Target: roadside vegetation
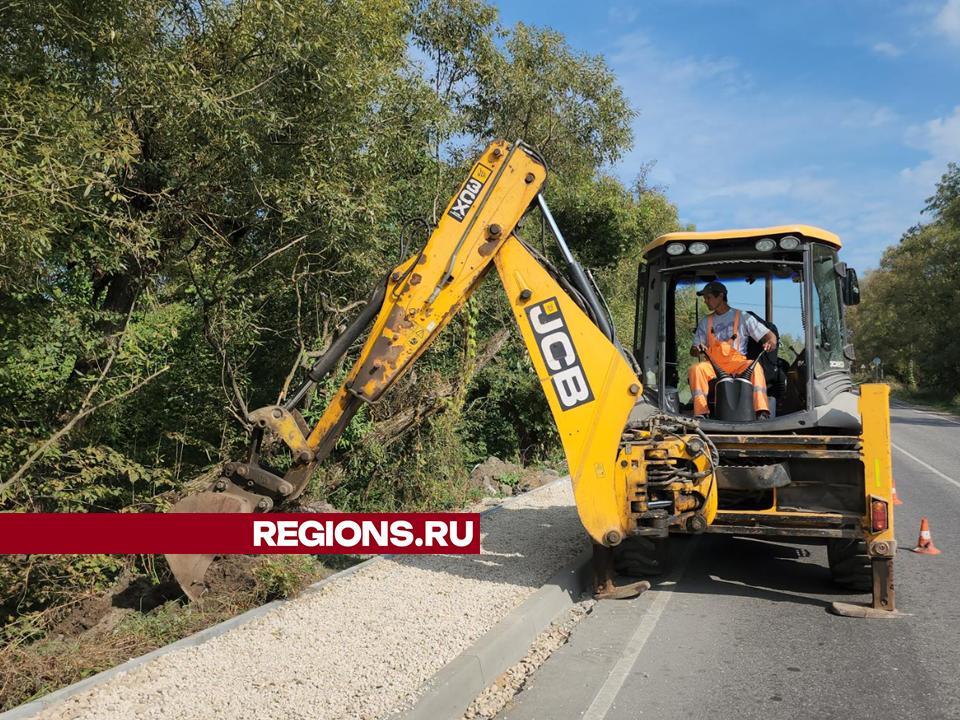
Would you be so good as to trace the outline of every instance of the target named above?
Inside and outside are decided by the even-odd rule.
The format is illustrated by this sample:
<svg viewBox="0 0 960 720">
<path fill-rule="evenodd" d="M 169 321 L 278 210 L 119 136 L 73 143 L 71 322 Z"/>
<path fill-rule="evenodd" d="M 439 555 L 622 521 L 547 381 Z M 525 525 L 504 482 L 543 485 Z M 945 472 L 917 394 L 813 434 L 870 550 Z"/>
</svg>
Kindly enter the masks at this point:
<svg viewBox="0 0 960 720">
<path fill-rule="evenodd" d="M 951 162 L 924 210 L 930 220 L 906 231 L 899 242 L 886 250 L 877 269 L 867 274 L 861 284 L 862 304 L 852 309 L 850 316 L 858 358 L 857 363 L 865 374 L 874 357 L 881 361 L 884 380 L 890 381 L 895 396 L 908 402 L 916 402 L 956 413 L 960 412 L 960 335 L 956 332 L 960 315 L 960 168 Z"/>
<path fill-rule="evenodd" d="M 885 382 L 890 386 L 891 398 L 913 405 L 952 414 L 960 417 L 960 404 L 956 398 L 952 399 L 946 398 L 933 390 L 911 389 L 896 380 L 886 380 Z"/>
<path fill-rule="evenodd" d="M 551 166 L 547 197 L 572 249 L 594 271 L 624 338 L 631 337 L 638 250 L 661 233 L 680 229 L 675 206 L 646 182 L 649 165 L 626 168 L 626 185 L 610 169 L 632 149 L 632 109 L 602 58 L 576 52 L 554 30 L 501 23 L 496 9 L 480 0 L 299 0 L 295 2 L 118 0 L 70 3 L 23 0 L 0 12 L 0 510 L 4 512 L 162 512 L 187 491 L 200 487 L 246 444 L 246 410 L 282 400 L 351 318 L 375 280 L 397 262 L 404 232 L 409 254 L 426 240 L 413 217 L 433 225 L 479 150 L 492 138 L 523 139 L 541 150 Z M 528 465 L 557 465 L 562 453 L 547 405 L 495 278 L 484 284 L 430 351 L 382 403 L 361 410 L 304 498 L 346 510 L 389 511 L 455 508 L 471 499 L 468 470 L 491 455 Z M 168 578 L 161 559 L 112 556 L 5 556 L 0 558 L 0 670 L 4 708 L 270 598 L 289 594 L 329 570 L 319 561 L 262 560 L 256 585 L 236 590 L 220 607 L 140 610 L 82 640 L 57 630 L 88 597 L 121 587 L 128 575 L 161 586 Z M 355 358 L 351 356 L 307 401 L 305 416 L 314 421 Z M 540 247 L 540 218 L 535 214 L 523 233 Z"/>
</svg>

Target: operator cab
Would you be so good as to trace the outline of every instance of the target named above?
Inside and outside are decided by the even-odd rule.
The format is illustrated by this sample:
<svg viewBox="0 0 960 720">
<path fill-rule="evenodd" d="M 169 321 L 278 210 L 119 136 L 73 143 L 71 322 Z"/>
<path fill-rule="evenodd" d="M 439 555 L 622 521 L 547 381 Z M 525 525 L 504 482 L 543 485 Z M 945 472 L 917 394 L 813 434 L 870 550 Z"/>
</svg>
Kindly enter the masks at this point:
<svg viewBox="0 0 960 720">
<path fill-rule="evenodd" d="M 669 414 L 694 415 L 689 371 L 698 360 L 690 355 L 697 326 L 710 312 L 697 292 L 715 280 L 727 288 L 729 307 L 756 318 L 764 332 L 772 331 L 778 340 L 776 348 L 766 353 L 757 341 L 749 339 L 745 355 L 763 368 L 770 409 L 769 419 L 754 419 L 751 388 L 747 379 L 739 413 L 731 404 L 732 383 L 711 380 L 708 395 L 709 414 L 701 424 L 706 430 L 812 431 L 815 427 L 858 428 L 855 388 L 849 376 L 855 353 L 847 340 L 844 322 L 844 306 L 859 303 L 859 289 L 855 271 L 838 260 L 839 237 L 820 228 L 798 225 L 744 230 L 670 233 L 644 247 L 639 273 L 634 353 L 641 366 L 645 400 Z"/>
</svg>

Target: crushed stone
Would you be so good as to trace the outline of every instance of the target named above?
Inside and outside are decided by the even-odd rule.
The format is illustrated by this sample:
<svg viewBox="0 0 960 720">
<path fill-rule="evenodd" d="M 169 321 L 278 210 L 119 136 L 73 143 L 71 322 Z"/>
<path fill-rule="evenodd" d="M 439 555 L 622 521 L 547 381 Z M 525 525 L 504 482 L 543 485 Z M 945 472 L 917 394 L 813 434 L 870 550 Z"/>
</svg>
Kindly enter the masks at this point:
<svg viewBox="0 0 960 720">
<path fill-rule="evenodd" d="M 54 705 L 35 716 L 44 720 L 130 720 L 207 720 L 213 717 L 300 720 L 359 718 L 374 720 L 414 705 L 423 684 L 527 598 L 583 549 L 588 540 L 578 518 L 569 480 L 520 497 L 481 520 L 482 550 L 480 555 L 407 555 L 384 559 L 286 603 L 275 610 L 200 645 L 172 651 Z"/>
<path fill-rule="evenodd" d="M 566 642 L 575 627 L 589 614 L 596 602 L 591 598 L 576 603 L 539 635 L 524 658 L 503 673 L 474 700 L 460 720 L 489 720 L 497 716 L 524 686 L 528 678 L 560 647 Z"/>
</svg>

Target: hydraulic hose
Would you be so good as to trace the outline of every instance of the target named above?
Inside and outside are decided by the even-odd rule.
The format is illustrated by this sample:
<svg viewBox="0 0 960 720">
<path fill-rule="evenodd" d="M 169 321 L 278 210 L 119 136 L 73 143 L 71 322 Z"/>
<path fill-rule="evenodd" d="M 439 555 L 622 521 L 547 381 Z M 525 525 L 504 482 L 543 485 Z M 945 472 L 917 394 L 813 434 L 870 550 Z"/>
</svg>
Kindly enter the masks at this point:
<svg viewBox="0 0 960 720">
<path fill-rule="evenodd" d="M 541 192 L 537 196 L 537 202 L 544 218 L 559 247 L 564 258 L 567 262 L 572 284 L 576 287 L 591 309 L 595 324 L 608 339 L 614 341 L 613 327 L 604 312 L 604 308 L 597 296 L 584 269 L 573 256 Z"/>
<path fill-rule="evenodd" d="M 307 373 L 307 380 L 290 398 L 284 405 L 285 409 L 292 410 L 301 402 L 308 392 L 314 388 L 323 378 L 333 370 L 337 363 L 373 320 L 382 308 L 385 297 L 389 273 L 382 278 L 372 292 L 366 304 L 357 316 L 348 326 L 331 344 L 326 353 L 320 357 Z"/>
</svg>

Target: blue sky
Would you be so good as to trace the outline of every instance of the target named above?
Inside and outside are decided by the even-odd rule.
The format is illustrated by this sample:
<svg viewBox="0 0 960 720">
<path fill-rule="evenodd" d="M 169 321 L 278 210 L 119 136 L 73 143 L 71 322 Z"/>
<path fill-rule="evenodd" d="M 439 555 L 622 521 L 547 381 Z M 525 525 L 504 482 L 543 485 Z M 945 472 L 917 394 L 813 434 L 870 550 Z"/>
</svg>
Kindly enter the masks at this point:
<svg viewBox="0 0 960 720">
<path fill-rule="evenodd" d="M 623 180 L 631 182 L 643 162 L 656 159 L 653 181 L 667 186 L 667 195 L 678 204 L 682 220 L 705 230 L 801 222 L 817 225 L 841 234 L 847 261 L 860 270 L 876 266 L 884 247 L 897 242 L 902 232 L 921 219 L 919 212 L 950 161 L 960 162 L 960 0 L 797 0 L 793 2 L 752 0 L 591 0 L 499 0 L 502 19 L 507 26 L 518 21 L 558 29 L 575 49 L 605 56 L 639 115 L 634 123 L 635 149 L 614 169 Z"/>
</svg>

